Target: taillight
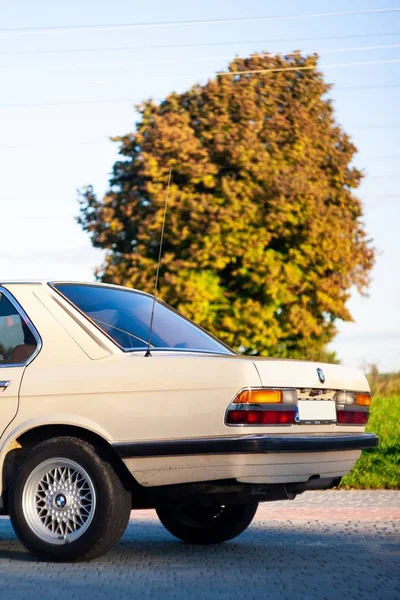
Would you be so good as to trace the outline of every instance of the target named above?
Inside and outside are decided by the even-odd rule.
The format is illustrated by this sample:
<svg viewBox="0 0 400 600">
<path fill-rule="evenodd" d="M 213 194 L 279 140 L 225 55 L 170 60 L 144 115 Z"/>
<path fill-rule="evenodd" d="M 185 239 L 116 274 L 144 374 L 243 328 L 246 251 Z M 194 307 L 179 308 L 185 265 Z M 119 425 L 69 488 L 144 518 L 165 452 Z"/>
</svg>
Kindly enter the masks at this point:
<svg viewBox="0 0 400 600">
<path fill-rule="evenodd" d="M 349 410 L 337 410 L 337 424 L 347 424 L 364 425 L 368 422 L 369 416 L 369 411 Z"/>
<path fill-rule="evenodd" d="M 356 392 L 338 391 L 335 396 L 337 411 L 337 423 L 340 425 L 366 425 L 369 418 L 369 411 L 372 401 L 370 392 Z"/>
<path fill-rule="evenodd" d="M 297 403 L 297 393 L 296 389 L 262 388 L 248 388 L 239 392 L 229 406 L 226 415 L 226 424 L 231 426 L 238 425 L 291 425 L 295 423 Z"/>
<path fill-rule="evenodd" d="M 227 424 L 234 425 L 289 425 L 294 424 L 296 415 L 296 409 L 284 410 L 267 410 L 228 410 L 226 420 Z"/>
</svg>

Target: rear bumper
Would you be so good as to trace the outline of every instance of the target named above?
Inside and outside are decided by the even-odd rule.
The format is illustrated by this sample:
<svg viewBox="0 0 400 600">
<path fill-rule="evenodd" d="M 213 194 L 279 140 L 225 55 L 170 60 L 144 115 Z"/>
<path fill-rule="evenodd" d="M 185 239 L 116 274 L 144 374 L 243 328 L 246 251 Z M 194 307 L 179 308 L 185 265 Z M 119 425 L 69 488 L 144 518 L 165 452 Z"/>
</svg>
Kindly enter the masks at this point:
<svg viewBox="0 0 400 600">
<path fill-rule="evenodd" d="M 228 436 L 221 437 L 172 440 L 149 442 L 115 443 L 113 447 L 117 454 L 123 459 L 134 458 L 180 456 L 215 455 L 228 454 L 256 454 L 332 452 L 369 449 L 378 446 L 379 437 L 371 433 L 362 433 L 360 434 L 292 435 L 285 435 L 263 434 Z"/>
</svg>

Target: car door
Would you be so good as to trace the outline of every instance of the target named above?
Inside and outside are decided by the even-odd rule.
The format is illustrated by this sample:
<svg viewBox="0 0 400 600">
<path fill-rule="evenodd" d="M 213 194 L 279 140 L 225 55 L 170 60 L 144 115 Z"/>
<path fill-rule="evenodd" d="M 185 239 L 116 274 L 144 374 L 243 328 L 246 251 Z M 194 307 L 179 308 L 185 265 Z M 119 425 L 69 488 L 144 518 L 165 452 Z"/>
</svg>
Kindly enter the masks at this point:
<svg viewBox="0 0 400 600">
<path fill-rule="evenodd" d="M 0 286 L 0 433 L 1 435 L 17 413 L 19 392 L 21 382 L 25 368 L 39 350 L 41 340 L 23 310 L 8 291 Z"/>
</svg>

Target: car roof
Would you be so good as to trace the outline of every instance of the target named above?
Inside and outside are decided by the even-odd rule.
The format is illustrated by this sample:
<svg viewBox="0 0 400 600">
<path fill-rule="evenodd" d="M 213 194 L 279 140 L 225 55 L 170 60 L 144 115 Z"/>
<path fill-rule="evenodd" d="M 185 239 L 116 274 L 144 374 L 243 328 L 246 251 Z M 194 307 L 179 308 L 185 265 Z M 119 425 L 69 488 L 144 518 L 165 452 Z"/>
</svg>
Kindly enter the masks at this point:
<svg viewBox="0 0 400 600">
<path fill-rule="evenodd" d="M 0 286 L 5 285 L 48 285 L 52 286 L 58 284 L 66 284 L 85 285 L 95 287 L 104 287 L 121 289 L 126 289 L 137 292 L 147 295 L 151 295 L 146 292 L 132 288 L 124 286 L 99 282 L 93 282 L 70 280 L 64 280 L 54 279 L 50 280 L 30 279 L 23 280 L 22 278 L 18 280 L 0 280 Z"/>
<path fill-rule="evenodd" d="M 52 279 L 14 279 L 0 280 L 0 285 L 12 284 L 13 285 L 19 284 L 24 285 L 28 284 L 31 285 L 51 285 L 56 283 L 59 284 L 77 284 L 107 286 L 115 287 L 115 285 L 102 283 L 103 282 L 93 282 L 73 280 L 62 280 L 54 278 Z M 123 287 L 122 285 L 117 287 Z"/>
<path fill-rule="evenodd" d="M 8 279 L 6 280 L 0 280 L 0 285 L 4 285 L 11 284 L 13 285 L 18 284 L 24 285 L 29 284 L 35 285 L 36 284 L 46 284 L 47 282 L 43 280 L 34 280 L 30 279 L 24 280 L 20 279 L 16 280 Z"/>
</svg>

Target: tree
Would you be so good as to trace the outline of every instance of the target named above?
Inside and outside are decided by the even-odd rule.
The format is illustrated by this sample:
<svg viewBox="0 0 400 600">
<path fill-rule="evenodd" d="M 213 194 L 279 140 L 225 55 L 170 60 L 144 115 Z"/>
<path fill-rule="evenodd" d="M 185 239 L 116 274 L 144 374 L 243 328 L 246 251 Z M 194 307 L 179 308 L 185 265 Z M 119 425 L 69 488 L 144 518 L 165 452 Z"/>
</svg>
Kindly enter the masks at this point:
<svg viewBox="0 0 400 600">
<path fill-rule="evenodd" d="M 362 293 L 366 290 L 375 254 L 363 226 L 361 202 L 352 194 L 363 174 L 350 164 L 357 149 L 335 121 L 333 107 L 326 95 L 329 89 L 317 67 L 318 57 L 296 54 L 288 56 L 254 55 L 246 59 L 236 58 L 229 66 L 230 74 L 221 75 L 182 94 L 172 93 L 160 105 L 149 99 L 138 107 L 140 117 L 135 132 L 119 138 L 121 159 L 114 164 L 109 191 L 99 200 L 90 186 L 80 194 L 81 210 L 80 222 L 96 247 L 106 249 L 105 263 L 96 272 L 99 279 L 153 292 L 168 172 L 171 164 L 173 171 L 161 269 L 159 296 L 235 348 L 248 354 L 321 359 L 326 356 L 325 345 L 334 338 L 336 320 L 352 320 L 346 305 L 352 285 Z"/>
</svg>

